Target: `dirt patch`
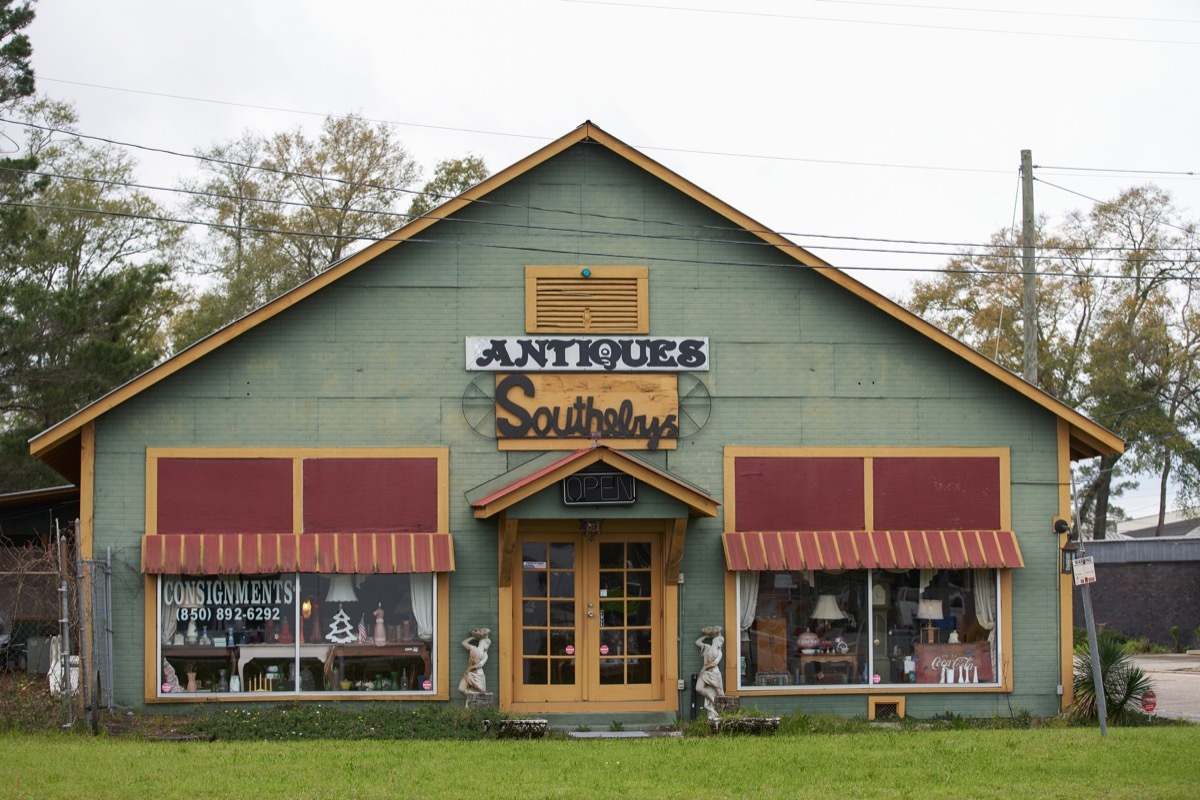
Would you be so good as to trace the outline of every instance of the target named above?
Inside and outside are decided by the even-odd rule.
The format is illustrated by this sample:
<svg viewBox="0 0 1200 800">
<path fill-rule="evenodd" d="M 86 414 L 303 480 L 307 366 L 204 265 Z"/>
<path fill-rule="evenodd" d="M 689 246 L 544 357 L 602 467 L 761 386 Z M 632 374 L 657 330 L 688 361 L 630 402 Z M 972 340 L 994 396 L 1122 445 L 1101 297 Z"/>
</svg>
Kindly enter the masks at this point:
<svg viewBox="0 0 1200 800">
<path fill-rule="evenodd" d="M 52 696 L 46 676 L 29 676 L 21 672 L 0 672 L 0 731 L 9 730 L 28 732 L 62 731 L 70 719 L 72 729 L 89 732 L 92 724 L 92 717 L 76 697 L 73 706 L 66 707 L 60 697 Z M 144 715 L 118 711 L 110 713 L 103 709 L 99 716 L 99 730 L 108 735 L 160 739 L 185 738 L 191 735 L 185 732 L 186 718 L 158 715 Z"/>
</svg>

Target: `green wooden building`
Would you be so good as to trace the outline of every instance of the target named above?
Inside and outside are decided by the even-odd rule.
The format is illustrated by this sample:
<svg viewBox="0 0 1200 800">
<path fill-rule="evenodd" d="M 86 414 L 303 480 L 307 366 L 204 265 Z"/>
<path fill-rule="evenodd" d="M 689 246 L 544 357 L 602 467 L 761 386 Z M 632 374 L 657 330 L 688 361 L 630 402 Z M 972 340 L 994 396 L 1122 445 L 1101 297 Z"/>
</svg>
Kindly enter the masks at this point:
<svg viewBox="0 0 1200 800">
<path fill-rule="evenodd" d="M 1070 695 L 1071 606 L 1053 520 L 1069 515 L 1069 462 L 1121 450 L 1119 438 L 600 129 L 588 123 L 144 374 L 35 438 L 31 450 L 80 487 L 83 553 L 114 551 L 115 698 L 122 706 L 263 702 L 281 699 L 463 702 L 463 694 L 486 688 L 500 707 L 520 714 L 670 719 L 689 714 L 697 684 L 701 699 L 734 695 L 765 710 L 907 715 L 1057 712 Z"/>
</svg>

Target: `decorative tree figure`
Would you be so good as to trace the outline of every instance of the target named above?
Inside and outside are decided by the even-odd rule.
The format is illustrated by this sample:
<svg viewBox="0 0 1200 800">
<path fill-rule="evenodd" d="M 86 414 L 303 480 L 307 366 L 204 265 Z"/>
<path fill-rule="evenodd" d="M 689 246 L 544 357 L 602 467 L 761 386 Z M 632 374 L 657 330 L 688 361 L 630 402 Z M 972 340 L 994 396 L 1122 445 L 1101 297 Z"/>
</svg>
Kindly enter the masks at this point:
<svg viewBox="0 0 1200 800">
<path fill-rule="evenodd" d="M 333 643 L 352 643 L 357 639 L 350 618 L 339 604 L 339 610 L 334 616 L 330 628 L 330 632 L 324 637 L 329 641 Z"/>
</svg>

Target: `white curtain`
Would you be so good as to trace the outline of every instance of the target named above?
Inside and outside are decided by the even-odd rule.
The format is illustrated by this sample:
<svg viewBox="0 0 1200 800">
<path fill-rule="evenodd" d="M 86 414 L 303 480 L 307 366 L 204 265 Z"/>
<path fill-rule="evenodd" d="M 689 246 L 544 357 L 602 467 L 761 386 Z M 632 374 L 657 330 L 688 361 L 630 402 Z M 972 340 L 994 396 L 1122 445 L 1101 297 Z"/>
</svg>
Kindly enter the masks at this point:
<svg viewBox="0 0 1200 800">
<path fill-rule="evenodd" d="M 173 637 L 177 630 L 179 605 L 163 601 L 160 607 L 160 624 L 161 642 L 168 645 L 172 644 Z M 160 586 L 160 597 L 162 596 L 161 591 L 161 584 L 168 576 L 160 576 L 159 580 Z"/>
<path fill-rule="evenodd" d="M 410 582 L 413 614 L 416 620 L 418 637 L 423 641 L 431 641 L 433 637 L 434 593 L 434 573 L 415 573 L 410 575 Z"/>
<path fill-rule="evenodd" d="M 742 641 L 749 640 L 748 629 L 754 622 L 759 590 L 760 572 L 756 571 L 739 571 L 736 576 L 737 582 L 737 595 L 740 606 L 739 625 Z"/>
<path fill-rule="evenodd" d="M 995 571 L 990 569 L 975 569 L 973 575 L 976 619 L 980 626 L 989 631 L 988 640 L 994 643 L 995 639 L 996 615 L 996 604 Z"/>
<path fill-rule="evenodd" d="M 975 613 L 978 624 L 989 631 L 988 636 L 988 642 L 992 645 L 990 649 L 991 653 L 992 671 L 995 680 L 1000 681 L 998 666 L 999 661 L 996 643 L 996 602 L 998 593 L 996 587 L 997 571 L 990 569 L 977 569 L 972 571 L 972 577 L 974 586 Z"/>
</svg>

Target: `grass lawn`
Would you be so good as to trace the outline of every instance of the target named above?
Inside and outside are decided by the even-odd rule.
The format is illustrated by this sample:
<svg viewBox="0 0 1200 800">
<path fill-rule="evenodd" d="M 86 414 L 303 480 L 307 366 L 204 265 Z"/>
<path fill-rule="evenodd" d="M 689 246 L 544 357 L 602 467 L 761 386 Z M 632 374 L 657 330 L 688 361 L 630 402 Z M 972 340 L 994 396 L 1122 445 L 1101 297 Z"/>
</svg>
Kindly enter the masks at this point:
<svg viewBox="0 0 1200 800">
<path fill-rule="evenodd" d="M 1105 739 L 1095 729 L 1063 728 L 1024 730 L 902 730 L 832 735 L 795 735 L 603 740 L 467 741 L 156 742 L 124 738 L 53 734 L 0 734 L 0 798 L 155 798 L 245 798 L 251 800 L 326 798 L 382 798 L 412 800 L 431 798 L 680 798 L 910 798 L 920 800 L 943 798 L 1195 798 L 1200 796 L 1200 727 L 1113 728 Z"/>
</svg>

